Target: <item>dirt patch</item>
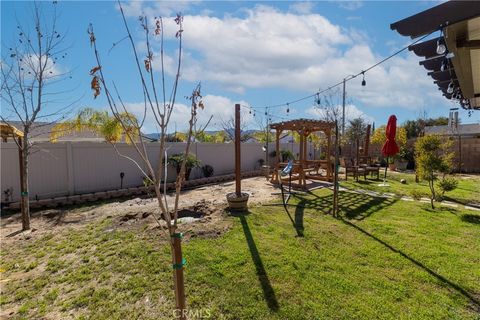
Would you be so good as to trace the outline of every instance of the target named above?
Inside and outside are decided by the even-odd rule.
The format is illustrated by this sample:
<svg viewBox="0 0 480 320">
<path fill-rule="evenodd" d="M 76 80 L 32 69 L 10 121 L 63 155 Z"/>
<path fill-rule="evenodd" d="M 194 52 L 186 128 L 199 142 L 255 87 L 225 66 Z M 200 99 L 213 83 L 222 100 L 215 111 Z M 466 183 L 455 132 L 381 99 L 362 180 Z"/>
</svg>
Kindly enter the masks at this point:
<svg viewBox="0 0 480 320">
<path fill-rule="evenodd" d="M 205 238 L 210 237 L 217 237 L 230 229 L 231 225 L 231 220 L 225 219 L 227 206 L 226 205 L 209 201 L 204 199 L 189 206 L 184 207 L 178 210 L 178 231 L 184 233 L 184 239 L 188 241 L 190 238 L 199 237 Z M 152 205 L 151 211 L 135 212 L 131 212 L 115 217 L 113 223 L 105 230 L 112 231 L 117 229 L 126 230 L 133 230 L 149 232 L 160 229 L 165 233 L 167 229 L 166 223 L 162 220 L 160 220 L 157 208 Z"/>
<path fill-rule="evenodd" d="M 41 237 L 52 232 L 62 232 L 63 230 L 83 228 L 87 224 L 107 218 L 112 218 L 112 225 L 109 229 L 123 228 L 128 229 L 140 229 L 151 230 L 165 227 L 157 222 L 158 212 L 157 200 L 153 198 L 142 198 L 138 197 L 133 199 L 113 200 L 109 202 L 91 203 L 87 205 L 41 210 L 32 213 L 31 220 L 31 226 L 34 231 L 20 232 L 21 226 L 21 217 L 19 212 L 8 216 L 2 217 L 0 238 L 3 245 L 8 246 L 18 240 L 29 240 Z M 220 235 L 230 228 L 230 222 L 225 218 L 226 200 L 226 194 L 235 190 L 235 182 L 229 182 L 205 186 L 190 190 L 183 191 L 179 202 L 179 219 L 178 223 L 180 232 L 184 232 L 187 239 L 191 237 L 215 237 Z M 249 205 L 271 201 L 277 197 L 271 193 L 279 192 L 263 177 L 255 177 L 242 180 L 242 191 L 250 194 Z M 166 197 L 171 209 L 174 202 L 174 194 L 170 194 Z"/>
</svg>

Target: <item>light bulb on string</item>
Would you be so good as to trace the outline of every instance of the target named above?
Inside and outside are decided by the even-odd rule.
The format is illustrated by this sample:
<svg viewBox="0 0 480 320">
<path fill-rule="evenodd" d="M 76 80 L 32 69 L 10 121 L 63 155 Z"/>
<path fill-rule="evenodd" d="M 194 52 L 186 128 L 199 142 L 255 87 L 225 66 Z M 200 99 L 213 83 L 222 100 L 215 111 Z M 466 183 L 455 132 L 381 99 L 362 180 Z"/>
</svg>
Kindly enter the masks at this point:
<svg viewBox="0 0 480 320">
<path fill-rule="evenodd" d="M 436 54 L 441 55 L 445 54 L 445 53 L 447 49 L 445 44 L 444 41 L 443 37 L 437 40 Z"/>
<path fill-rule="evenodd" d="M 362 86 L 366 86 L 365 73 L 363 70 L 362 73 L 363 79 L 361 83 Z"/>
<path fill-rule="evenodd" d="M 444 59 L 441 64 L 440 71 L 443 72 L 447 70 L 448 66 L 448 59 Z"/>
<path fill-rule="evenodd" d="M 453 79 L 449 84 L 447 88 L 447 93 L 452 94 L 454 91 L 454 86 Z"/>
</svg>

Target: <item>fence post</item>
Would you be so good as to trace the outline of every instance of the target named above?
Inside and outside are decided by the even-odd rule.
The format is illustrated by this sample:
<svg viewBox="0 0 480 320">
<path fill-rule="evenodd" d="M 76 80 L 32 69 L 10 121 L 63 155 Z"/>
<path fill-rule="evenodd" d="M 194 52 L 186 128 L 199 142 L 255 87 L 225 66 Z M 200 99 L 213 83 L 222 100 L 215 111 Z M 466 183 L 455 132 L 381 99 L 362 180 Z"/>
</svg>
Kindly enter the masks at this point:
<svg viewBox="0 0 480 320">
<path fill-rule="evenodd" d="M 66 150 L 67 170 L 67 177 L 68 195 L 74 195 L 75 193 L 75 184 L 74 173 L 73 158 L 73 154 L 72 145 L 71 141 L 67 141 L 69 142 L 66 142 Z"/>
</svg>

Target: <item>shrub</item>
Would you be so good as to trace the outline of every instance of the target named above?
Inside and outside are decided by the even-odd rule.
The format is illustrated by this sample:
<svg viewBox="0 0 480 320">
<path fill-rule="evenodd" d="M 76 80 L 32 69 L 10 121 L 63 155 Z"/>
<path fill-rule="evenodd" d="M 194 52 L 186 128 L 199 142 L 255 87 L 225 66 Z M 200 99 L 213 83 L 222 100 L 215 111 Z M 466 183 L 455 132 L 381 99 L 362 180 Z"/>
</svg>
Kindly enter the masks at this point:
<svg viewBox="0 0 480 320">
<path fill-rule="evenodd" d="M 281 150 L 280 153 L 282 160 L 282 162 L 285 162 L 290 160 L 294 160 L 294 154 L 289 150 Z"/>
<path fill-rule="evenodd" d="M 450 172 L 452 165 L 453 153 L 448 151 L 451 145 L 451 141 L 442 142 L 440 137 L 436 135 L 425 135 L 425 136 L 418 138 L 415 144 L 415 158 L 417 166 L 417 173 L 420 178 L 427 181 L 430 189 L 431 194 L 430 197 L 432 210 L 434 207 L 433 201 L 437 198 L 435 191 L 434 179 L 436 181 L 438 172 L 443 173 L 444 175 Z"/>
<path fill-rule="evenodd" d="M 201 166 L 201 161 L 197 159 L 195 155 L 191 154 L 188 154 L 186 159 L 185 168 L 185 180 L 189 180 L 190 173 L 192 168 Z M 176 154 L 169 156 L 167 160 L 168 164 L 169 164 L 175 167 L 178 175 L 180 172 L 182 163 L 184 158 L 184 154 L 182 153 L 180 154 Z"/>
<path fill-rule="evenodd" d="M 444 178 L 437 182 L 437 186 L 438 186 L 442 193 L 441 192 L 442 198 L 445 193 L 453 190 L 457 188 L 458 184 L 458 180 L 454 178 L 444 177 Z"/>
<path fill-rule="evenodd" d="M 202 170 L 204 177 L 209 177 L 213 176 L 214 172 L 214 168 L 210 165 L 207 164 L 202 167 Z"/>
<path fill-rule="evenodd" d="M 410 191 L 410 193 L 411 197 L 415 200 L 420 200 L 425 194 L 422 192 L 418 190 L 414 190 Z"/>
</svg>

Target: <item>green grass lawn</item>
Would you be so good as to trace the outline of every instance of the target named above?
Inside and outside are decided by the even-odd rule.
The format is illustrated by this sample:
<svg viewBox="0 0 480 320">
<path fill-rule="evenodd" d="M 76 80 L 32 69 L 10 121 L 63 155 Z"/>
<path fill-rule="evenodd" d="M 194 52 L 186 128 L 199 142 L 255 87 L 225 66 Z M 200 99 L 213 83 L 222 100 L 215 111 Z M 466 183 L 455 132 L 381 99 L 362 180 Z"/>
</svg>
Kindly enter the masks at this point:
<svg viewBox="0 0 480 320">
<path fill-rule="evenodd" d="M 338 219 L 326 214 L 331 207 L 331 191 L 318 190 L 313 193 L 292 198 L 288 216 L 281 206 L 254 206 L 248 215 L 225 217 L 233 221 L 233 228 L 217 239 L 192 239 L 184 244 L 188 307 L 214 319 L 480 319 L 480 212 L 441 206 L 433 212 L 427 204 L 341 192 L 340 199 L 343 218 Z M 59 233 L 53 232 L 45 238 L 1 248 L 1 253 L 2 283 L 1 308 L 14 310 L 14 304 L 21 307 L 10 317 L 19 318 L 136 319 L 171 319 L 173 301 L 169 247 L 162 243 L 161 236 L 150 231 L 123 231 L 110 229 L 111 219 L 106 219 L 101 223 L 91 224 L 82 229 Z"/>
<path fill-rule="evenodd" d="M 423 181 L 416 183 L 414 174 L 400 173 L 387 171 L 387 179 L 388 187 L 379 187 L 378 185 L 382 180 L 384 171 L 381 170 L 380 180 L 375 180 L 369 177 L 365 181 L 363 177 L 359 178 L 358 182 L 349 176 L 347 181 L 342 181 L 341 185 L 350 189 L 363 189 L 375 191 L 392 193 L 403 196 L 411 196 L 413 190 L 420 193 L 429 198 L 430 192 L 427 182 Z M 476 176 L 472 176 L 458 175 L 458 187 L 454 190 L 445 194 L 445 200 L 458 202 L 464 204 L 473 203 L 480 204 L 480 177 Z M 406 180 L 406 184 L 400 183 L 401 178 Z M 344 174 L 340 174 L 340 178 L 344 178 Z M 439 189 L 435 183 L 436 190 L 439 191 Z"/>
</svg>

